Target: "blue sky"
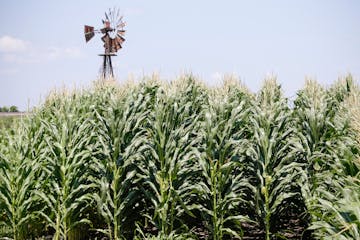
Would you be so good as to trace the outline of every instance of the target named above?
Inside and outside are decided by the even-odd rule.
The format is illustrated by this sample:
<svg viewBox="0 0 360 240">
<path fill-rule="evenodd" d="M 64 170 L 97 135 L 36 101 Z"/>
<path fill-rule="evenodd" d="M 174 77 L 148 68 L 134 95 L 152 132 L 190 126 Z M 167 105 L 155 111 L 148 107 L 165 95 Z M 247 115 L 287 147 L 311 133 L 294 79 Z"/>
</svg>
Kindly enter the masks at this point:
<svg viewBox="0 0 360 240">
<path fill-rule="evenodd" d="M 5 0 L 0 2 L 0 105 L 16 105 L 24 111 L 28 106 L 38 105 L 52 89 L 65 86 L 69 88 L 90 85 L 98 76 L 102 59 L 96 55 L 103 52 L 102 44 L 99 35 L 86 44 L 83 35 L 83 24 L 101 27 L 101 20 L 109 7 L 119 7 L 127 24 L 126 41 L 123 48 L 113 60 L 118 81 L 125 81 L 130 75 L 139 79 L 154 72 L 159 73 L 162 78 L 171 80 L 183 73 L 192 73 L 210 84 L 219 84 L 222 74 L 236 74 L 252 91 L 257 91 L 267 75 L 276 75 L 287 96 L 293 96 L 303 85 L 306 77 L 315 79 L 324 85 L 328 85 L 350 72 L 358 80 L 360 76 L 360 1 L 352 0 L 319 0 L 315 1 L 261 0 L 244 1 L 176 0 L 171 1 L 159 0 L 85 1 Z"/>
</svg>

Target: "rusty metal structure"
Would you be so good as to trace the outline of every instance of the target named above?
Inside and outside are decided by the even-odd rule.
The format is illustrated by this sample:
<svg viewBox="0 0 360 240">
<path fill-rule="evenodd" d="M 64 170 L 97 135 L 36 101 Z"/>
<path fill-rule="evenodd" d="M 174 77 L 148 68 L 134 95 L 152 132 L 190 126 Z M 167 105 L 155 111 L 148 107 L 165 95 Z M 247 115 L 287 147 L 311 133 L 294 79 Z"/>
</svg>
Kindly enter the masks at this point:
<svg viewBox="0 0 360 240">
<path fill-rule="evenodd" d="M 109 10 L 109 12 L 105 13 L 105 19 L 102 20 L 103 28 L 99 29 L 94 29 L 94 27 L 86 25 L 84 26 L 84 30 L 85 38 L 86 42 L 90 41 L 95 35 L 97 32 L 104 35 L 100 38 L 104 43 L 104 48 L 105 50 L 103 54 L 99 54 L 99 56 L 103 57 L 103 62 L 102 67 L 101 74 L 104 79 L 109 76 L 114 77 L 112 62 L 111 57 L 116 56 L 116 52 L 122 48 L 122 45 L 125 40 L 124 36 L 125 32 L 124 28 L 126 23 L 123 20 L 123 16 L 120 15 L 120 11 L 114 8 Z"/>
</svg>

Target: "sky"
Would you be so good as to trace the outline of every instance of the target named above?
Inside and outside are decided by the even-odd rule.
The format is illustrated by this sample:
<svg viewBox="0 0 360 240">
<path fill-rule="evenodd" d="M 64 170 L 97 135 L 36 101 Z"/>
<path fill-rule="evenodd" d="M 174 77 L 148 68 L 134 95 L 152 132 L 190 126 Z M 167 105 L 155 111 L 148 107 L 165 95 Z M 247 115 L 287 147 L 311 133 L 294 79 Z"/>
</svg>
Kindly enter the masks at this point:
<svg viewBox="0 0 360 240">
<path fill-rule="evenodd" d="M 56 1 L 34 0 L 2 0 L 0 4 L 0 106 L 16 105 L 21 110 L 26 110 L 41 103 L 51 90 L 58 88 L 79 88 L 89 86 L 99 75 L 102 59 L 97 55 L 104 51 L 98 34 L 89 43 L 84 42 L 84 24 L 101 28 L 105 13 L 109 8 L 118 7 L 126 23 L 126 40 L 123 47 L 113 59 L 114 69 L 117 81 L 124 82 L 131 77 L 137 80 L 154 73 L 159 74 L 162 79 L 172 80 L 184 73 L 191 73 L 211 85 L 221 84 L 223 74 L 234 74 L 252 91 L 257 92 L 267 76 L 276 76 L 284 91 L 285 95 L 291 98 L 303 87 L 306 78 L 314 79 L 326 86 L 351 73 L 357 82 L 360 77 L 360 1 L 354 0 L 246 0 L 225 0 L 221 1 L 209 0 L 101 0 Z"/>
</svg>

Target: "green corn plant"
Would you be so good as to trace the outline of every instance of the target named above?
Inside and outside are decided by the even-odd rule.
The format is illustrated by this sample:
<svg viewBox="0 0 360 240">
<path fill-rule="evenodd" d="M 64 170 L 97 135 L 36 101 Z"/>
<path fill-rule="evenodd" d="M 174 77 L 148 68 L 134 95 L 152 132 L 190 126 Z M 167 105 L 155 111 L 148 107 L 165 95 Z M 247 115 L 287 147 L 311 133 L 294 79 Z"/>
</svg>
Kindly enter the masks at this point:
<svg viewBox="0 0 360 240">
<path fill-rule="evenodd" d="M 280 238 L 293 238 L 300 235 L 287 232 L 299 231 L 297 227 L 286 232 L 283 223 L 292 219 L 308 221 L 314 239 L 359 239 L 360 178 L 359 143 L 359 90 L 355 88 L 351 76 L 327 89 L 309 81 L 304 89 L 299 91 L 292 110 L 275 82 L 268 80 L 256 98 L 244 90 L 233 77 L 228 77 L 222 89 L 206 88 L 189 75 L 169 84 L 162 83 L 154 76 L 150 80 L 137 85 L 125 84 L 118 87 L 114 81 L 99 81 L 89 90 L 78 90 L 72 93 L 56 92 L 48 97 L 43 105 L 32 113 L 29 118 L 14 122 L 13 129 L 0 128 L 0 239 L 34 239 L 54 233 L 54 239 L 74 239 L 82 234 L 89 238 L 88 231 L 100 231 L 110 239 L 194 239 L 206 237 L 213 239 L 246 238 L 249 226 L 262 229 L 265 239 Z"/>
<path fill-rule="evenodd" d="M 315 236 L 320 239 L 360 239 L 360 180 L 357 178 L 348 178 L 347 181 L 346 187 L 341 190 L 341 197 L 333 194 L 323 189 L 326 198 L 320 198 L 318 204 L 322 211 L 318 221 L 315 221 L 309 229 L 315 230 Z"/>
<path fill-rule="evenodd" d="M 194 198 L 192 193 L 194 188 L 193 176 L 199 171 L 195 163 L 193 149 L 197 146 L 199 139 L 196 134 L 199 116 L 197 113 L 201 110 L 201 106 L 202 96 L 199 87 L 190 77 L 185 84 L 177 87 L 178 91 L 168 91 L 168 96 L 163 90 L 159 90 L 154 100 L 154 110 L 150 112 L 148 118 L 148 124 L 145 129 L 146 133 L 146 138 L 142 138 L 143 145 L 147 147 L 143 149 L 142 158 L 143 164 L 139 166 L 139 174 L 142 178 L 142 188 L 147 199 L 151 204 L 150 209 L 154 209 L 147 213 L 147 217 L 152 224 L 159 230 L 159 236 L 166 238 L 172 235 L 182 227 L 185 231 L 189 231 L 183 223 L 183 219 L 184 215 L 195 217 L 189 210 L 190 199 Z"/>
<path fill-rule="evenodd" d="M 141 90 L 135 90 L 135 93 L 131 94 L 124 99 L 112 92 L 109 93 L 107 99 L 98 102 L 103 106 L 99 106 L 98 115 L 99 125 L 97 130 L 102 138 L 101 140 L 105 157 L 100 161 L 97 162 L 96 169 L 100 177 L 97 181 L 99 190 L 94 196 L 97 203 L 99 212 L 107 224 L 108 228 L 97 230 L 108 235 L 110 239 L 126 239 L 126 231 L 129 231 L 129 225 L 134 225 L 135 218 L 140 210 L 136 208 L 135 204 L 141 201 L 142 193 L 137 185 L 136 166 L 134 162 L 139 144 L 139 139 L 145 134 L 141 128 L 145 121 L 152 96 L 156 90 L 156 86 L 145 87 Z M 102 95 L 110 89 L 101 89 Z"/>
<path fill-rule="evenodd" d="M 352 90 L 345 102 L 344 107 L 344 108 L 348 109 L 349 112 L 350 124 L 351 129 L 354 131 L 356 138 L 358 144 L 360 144 L 360 120 L 359 122 L 360 116 L 360 87 L 358 86 L 353 86 Z"/>
<path fill-rule="evenodd" d="M 355 139 L 349 127 L 349 116 L 343 105 L 343 103 L 352 87 L 351 80 L 348 78 L 345 84 L 338 84 L 328 90 L 324 89 L 312 81 L 307 82 L 305 89 L 299 92 L 295 101 L 294 114 L 296 119 L 302 146 L 304 150 L 304 160 L 307 164 L 307 181 L 302 188 L 302 192 L 313 226 L 308 229 L 312 230 L 316 230 L 314 235 L 319 236 L 323 228 L 314 227 L 319 225 L 319 220 L 324 224 L 328 224 L 333 218 L 326 214 L 326 203 L 331 202 L 335 202 L 335 199 L 343 198 L 343 190 L 347 185 L 345 180 L 348 175 L 355 176 L 359 170 L 358 165 L 354 164 L 355 155 L 354 154 Z"/>
<path fill-rule="evenodd" d="M 322 136 L 330 135 L 331 132 L 335 132 L 330 118 L 323 114 L 327 111 L 325 90 L 313 81 L 308 81 L 304 90 L 299 92 L 297 97 L 294 102 L 294 115 L 297 122 L 298 130 L 298 134 L 300 137 L 301 144 L 304 150 L 304 161 L 308 163 L 307 169 L 308 175 L 308 179 L 307 184 L 304 184 L 302 188 L 303 195 L 306 202 L 307 207 L 310 212 L 315 200 L 312 195 L 312 192 L 319 186 L 318 179 L 315 175 L 320 170 L 321 160 L 324 166 L 327 164 L 328 160 L 325 156 L 326 152 L 321 149 L 317 150 L 318 146 L 322 146 Z M 324 141 L 332 139 L 330 137 Z M 325 134 L 327 130 L 329 133 Z"/>
<path fill-rule="evenodd" d="M 247 170 L 252 173 L 248 189 L 252 191 L 253 198 L 250 202 L 251 206 L 254 206 L 257 217 L 260 223 L 265 229 L 265 239 L 270 240 L 277 233 L 274 224 L 279 217 L 293 209 L 301 208 L 302 202 L 300 187 L 305 178 L 303 169 L 303 165 L 297 157 L 301 150 L 297 143 L 296 130 L 293 123 L 290 110 L 286 99 L 282 97 L 280 87 L 274 79 L 266 81 L 255 102 L 251 107 L 252 111 L 251 118 L 251 128 L 253 132 L 253 137 L 250 146 L 247 151 L 248 158 L 244 162 L 247 166 Z"/>
<path fill-rule="evenodd" d="M 294 103 L 294 115 L 297 120 L 302 146 L 303 146 L 306 160 L 309 164 L 309 173 L 312 191 L 322 182 L 318 183 L 316 175 L 336 169 L 342 170 L 344 163 L 343 161 L 352 157 L 351 148 L 354 144 L 349 129 L 349 123 L 345 112 L 340 110 L 340 103 L 338 98 L 345 98 L 338 95 L 344 95 L 334 90 L 327 91 L 313 81 L 309 81 L 304 90 L 299 92 L 297 98 Z"/>
<path fill-rule="evenodd" d="M 241 238 L 242 234 L 241 223 L 249 220 L 239 212 L 239 205 L 243 205 L 245 201 L 244 185 L 246 185 L 246 180 L 243 175 L 242 170 L 241 159 L 244 155 L 247 146 L 249 113 L 247 96 L 242 92 L 235 91 L 230 94 L 231 89 L 225 89 L 225 93 L 221 94 L 221 90 L 215 92 L 212 101 L 204 110 L 204 120 L 201 127 L 201 136 L 203 144 L 199 150 L 198 155 L 198 160 L 201 167 L 201 176 L 198 186 L 198 206 L 210 232 L 212 239 L 222 239 L 227 235 L 234 237 Z M 231 87 L 238 87 L 236 84 Z"/>
<path fill-rule="evenodd" d="M 11 231 L 10 239 L 25 239 L 31 236 L 37 230 L 33 222 L 38 219 L 36 212 L 39 207 L 38 197 L 34 194 L 34 190 L 40 186 L 38 182 L 41 177 L 38 173 L 40 166 L 38 162 L 39 156 L 42 148 L 41 144 L 42 130 L 33 126 L 25 127 L 20 123 L 15 126 L 16 130 L 4 137 L 2 144 L 6 151 L 0 151 L 0 210 L 0 227 L 3 222 Z"/>
<path fill-rule="evenodd" d="M 92 193 L 95 186 L 89 173 L 97 152 L 101 149 L 97 139 L 97 134 L 93 130 L 94 122 L 90 112 L 79 113 L 83 106 L 92 103 L 81 101 L 87 99 L 73 94 L 69 95 L 65 94 L 59 94 L 54 100 L 47 103 L 47 108 L 44 114 L 45 116 L 41 122 L 46 132 L 44 139 L 46 146 L 41 160 L 44 164 L 42 171 L 45 176 L 42 182 L 42 187 L 35 192 L 41 199 L 45 206 L 39 213 L 46 221 L 48 226 L 55 230 L 54 239 L 67 239 L 71 231 L 80 225 L 91 224 L 85 212 L 93 200 Z"/>
<path fill-rule="evenodd" d="M 339 158 L 344 174 L 354 177 L 360 172 L 360 166 L 358 161 L 359 145 L 359 122 L 358 120 L 360 103 L 359 100 L 359 88 L 354 84 L 352 76 L 348 75 L 337 82 L 327 91 L 327 94 L 329 109 L 334 109 L 337 111 L 334 119 L 334 124 L 337 130 L 339 140 L 343 143 L 338 149 L 333 152 L 337 153 L 340 157 Z"/>
</svg>

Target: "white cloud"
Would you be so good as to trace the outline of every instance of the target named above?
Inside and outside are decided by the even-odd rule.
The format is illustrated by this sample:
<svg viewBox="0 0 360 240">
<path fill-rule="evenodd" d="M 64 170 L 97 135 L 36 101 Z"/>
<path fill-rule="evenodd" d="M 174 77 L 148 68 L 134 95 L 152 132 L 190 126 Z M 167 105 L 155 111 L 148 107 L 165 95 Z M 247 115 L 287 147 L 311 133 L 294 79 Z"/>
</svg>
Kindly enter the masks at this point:
<svg viewBox="0 0 360 240">
<path fill-rule="evenodd" d="M 47 61 L 53 61 L 61 59 L 75 59 L 83 57 L 83 55 L 79 47 L 58 47 L 60 46 L 45 47 L 45 48 L 37 46 L 26 41 L 9 36 L 0 36 L 0 60 L 4 62 L 11 63 L 19 64 L 30 63 L 37 63 Z"/>
<path fill-rule="evenodd" d="M 0 37 L 0 52 L 22 52 L 26 50 L 27 50 L 29 43 L 23 40 L 9 36 L 5 35 L 5 36 Z"/>
</svg>

